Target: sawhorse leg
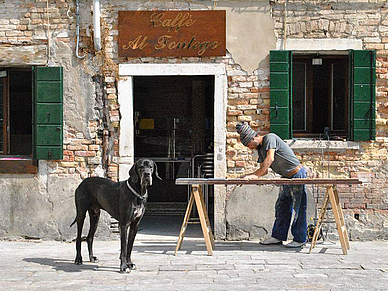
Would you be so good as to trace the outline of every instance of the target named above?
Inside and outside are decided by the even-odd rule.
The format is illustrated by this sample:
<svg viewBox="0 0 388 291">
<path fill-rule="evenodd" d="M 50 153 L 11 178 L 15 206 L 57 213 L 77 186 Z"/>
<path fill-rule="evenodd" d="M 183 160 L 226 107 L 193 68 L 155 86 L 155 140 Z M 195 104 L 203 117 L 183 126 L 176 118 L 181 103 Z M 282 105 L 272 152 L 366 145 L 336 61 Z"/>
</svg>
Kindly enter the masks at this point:
<svg viewBox="0 0 388 291">
<path fill-rule="evenodd" d="M 200 220 L 202 230 L 205 241 L 208 254 L 210 257 L 213 253 L 213 250 L 215 246 L 214 242 L 214 238 L 212 232 L 210 223 L 204 201 L 200 185 L 191 185 L 191 192 L 189 202 L 186 211 L 178 239 L 177 245 L 175 251 L 175 255 L 176 255 L 182 244 L 185 234 L 191 213 L 194 201 L 195 201 Z"/>
<path fill-rule="evenodd" d="M 321 209 L 316 226 L 314 232 L 311 243 L 309 252 L 310 254 L 312 250 L 315 246 L 319 236 L 319 234 L 321 231 L 323 219 L 324 219 L 328 204 L 329 200 L 328 198 L 329 196 L 328 191 L 326 191 L 325 194 Z"/>
<path fill-rule="evenodd" d="M 323 221 L 327 208 L 329 202 L 330 202 L 335 219 L 336 224 L 342 249 L 344 256 L 350 248 L 350 246 L 347 231 L 341 205 L 339 201 L 338 191 L 333 185 L 327 187 L 322 206 L 312 240 L 309 252 L 310 253 L 315 246 L 322 226 Z"/>
<path fill-rule="evenodd" d="M 190 215 L 193 207 L 194 200 L 194 196 L 191 192 L 190 196 L 189 201 L 184 218 L 181 228 L 177 243 L 174 255 L 176 255 L 182 244 L 185 235 L 186 229 L 187 231 L 187 226 L 189 222 Z"/>
</svg>

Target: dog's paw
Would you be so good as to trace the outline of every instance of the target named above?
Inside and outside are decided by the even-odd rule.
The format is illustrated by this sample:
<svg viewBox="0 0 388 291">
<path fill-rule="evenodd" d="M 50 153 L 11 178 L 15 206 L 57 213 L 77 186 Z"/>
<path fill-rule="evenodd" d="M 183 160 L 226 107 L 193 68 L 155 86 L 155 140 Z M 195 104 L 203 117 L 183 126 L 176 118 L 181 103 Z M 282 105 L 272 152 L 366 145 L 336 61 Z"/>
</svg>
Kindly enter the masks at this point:
<svg viewBox="0 0 388 291">
<path fill-rule="evenodd" d="M 135 264 L 127 264 L 127 265 L 120 267 L 120 273 L 129 273 L 133 270 L 136 270 L 137 268 Z"/>
<path fill-rule="evenodd" d="M 95 263 L 99 262 L 99 259 L 97 257 L 93 256 L 92 256 L 88 259 L 90 259 L 90 262 Z"/>
<path fill-rule="evenodd" d="M 76 258 L 74 263 L 77 265 L 82 265 L 83 263 L 82 258 Z"/>
<path fill-rule="evenodd" d="M 120 269 L 120 273 L 130 273 L 131 271 L 132 270 L 128 267 L 124 268 L 122 268 Z"/>
</svg>

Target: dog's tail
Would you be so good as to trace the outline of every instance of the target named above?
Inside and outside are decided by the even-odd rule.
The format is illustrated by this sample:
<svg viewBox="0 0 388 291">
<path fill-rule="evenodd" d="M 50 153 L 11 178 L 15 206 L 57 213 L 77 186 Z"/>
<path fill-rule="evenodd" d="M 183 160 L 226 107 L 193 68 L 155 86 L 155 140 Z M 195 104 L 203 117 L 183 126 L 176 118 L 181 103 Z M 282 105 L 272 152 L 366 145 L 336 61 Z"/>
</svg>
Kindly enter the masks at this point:
<svg viewBox="0 0 388 291">
<path fill-rule="evenodd" d="M 72 223 L 71 223 L 70 227 L 72 227 L 76 221 L 76 217 Z"/>
</svg>

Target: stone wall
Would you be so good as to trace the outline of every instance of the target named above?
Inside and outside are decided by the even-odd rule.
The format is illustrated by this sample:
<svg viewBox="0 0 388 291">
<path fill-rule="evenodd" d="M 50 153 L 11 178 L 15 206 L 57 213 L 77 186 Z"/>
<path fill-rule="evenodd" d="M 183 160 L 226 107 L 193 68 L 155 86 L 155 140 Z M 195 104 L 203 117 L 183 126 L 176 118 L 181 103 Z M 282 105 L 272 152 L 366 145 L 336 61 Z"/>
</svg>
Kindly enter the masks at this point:
<svg viewBox="0 0 388 291">
<path fill-rule="evenodd" d="M 22 201 L 30 188 L 29 200 L 32 205 L 41 205 L 36 210 L 40 213 L 32 225 L 35 229 L 23 228 L 22 234 L 52 238 L 68 239 L 72 237 L 72 233 L 63 227 L 73 220 L 75 212 L 72 194 L 78 181 L 85 177 L 98 175 L 118 180 L 120 108 L 117 97 L 118 63 L 225 63 L 228 78 L 227 128 L 227 177 L 235 177 L 253 170 L 256 166 L 255 159 L 247 149 L 238 142 L 235 126 L 238 122 L 247 121 L 262 134 L 269 132 L 269 78 L 268 57 L 258 62 L 258 67 L 254 72 L 247 71 L 233 58 L 233 51 L 228 51 L 227 56 L 215 58 L 118 58 L 117 53 L 117 12 L 121 10 L 156 9 L 207 9 L 213 7 L 214 2 L 198 1 L 101 1 L 102 16 L 101 21 L 102 51 L 95 51 L 93 46 L 92 1 L 80 1 L 80 37 L 79 52 L 83 59 L 76 58 L 75 13 L 75 0 L 54 1 L 38 0 L 2 0 L 0 12 L 0 66 L 58 65 L 64 67 L 64 161 L 42 162 L 39 167 L 39 174 L 28 178 L 12 175 L 2 177 L 1 197 L 6 201 Z M 388 200 L 387 177 L 388 173 L 387 158 L 388 116 L 387 96 L 388 40 L 388 5 L 383 0 L 357 1 L 287 1 L 286 10 L 283 0 L 279 0 L 268 5 L 258 4 L 265 11 L 271 10 L 275 40 L 294 39 L 361 39 L 364 49 L 377 49 L 377 94 L 376 99 L 377 141 L 360 143 L 358 148 L 349 147 L 346 142 L 335 147 L 331 144 L 324 144 L 317 150 L 311 150 L 310 145 L 292 146 L 307 169 L 311 177 L 326 177 L 330 171 L 331 177 L 357 177 L 366 182 L 361 186 L 340 188 L 341 199 L 350 228 L 351 239 L 387 238 Z M 240 197 L 253 197 L 255 190 L 250 189 L 236 194 L 235 200 L 220 203 L 229 207 L 225 219 L 229 230 L 222 238 L 256 238 L 268 235 L 270 224 L 266 222 L 264 231 L 253 209 L 242 221 L 231 210 Z M 0 236 L 21 235 L 18 231 L 35 212 L 29 212 L 27 217 L 21 203 L 6 203 L 1 209 Z M 222 5 L 232 11 L 242 11 L 256 1 L 219 1 L 217 9 L 223 9 Z M 105 219 L 102 229 L 108 231 L 110 219 Z M 310 191 L 321 199 L 324 191 Z M 59 204 L 64 217 L 55 215 Z M 272 199 L 268 199 L 266 208 L 273 207 Z M 268 210 L 268 222 L 274 217 Z M 20 221 L 16 225 L 13 217 L 19 217 Z M 54 194 L 58 191 L 63 194 L 58 198 Z M 229 188 L 228 195 L 233 195 L 233 189 Z M 56 189 L 51 187 L 55 180 Z M 70 180 L 72 187 L 67 187 Z"/>
<path fill-rule="evenodd" d="M 68 228 L 75 216 L 74 191 L 83 178 L 90 176 L 106 176 L 117 180 L 117 164 L 112 161 L 117 155 L 117 143 L 118 112 L 117 101 L 108 94 L 116 92 L 115 78 L 109 78 L 112 69 L 104 62 L 101 54 L 97 54 L 91 49 L 92 41 L 88 31 L 91 22 L 89 6 L 84 1 L 82 6 L 81 37 L 83 45 L 80 49 L 80 54 L 87 56 L 83 59 L 75 58 L 75 0 L 53 1 L 38 0 L 34 1 L 25 0 L 14 1 L 6 0 L 1 2 L 0 15 L 0 67 L 30 67 L 36 65 L 62 66 L 64 73 L 64 103 L 63 107 L 64 117 L 64 159 L 60 161 L 39 161 L 38 175 L 1 175 L 0 237 L 11 237 L 15 236 L 38 237 L 53 239 L 71 239 L 76 235 L 75 227 Z M 103 239 L 109 237 L 110 216 L 103 214 L 97 236 Z"/>
</svg>

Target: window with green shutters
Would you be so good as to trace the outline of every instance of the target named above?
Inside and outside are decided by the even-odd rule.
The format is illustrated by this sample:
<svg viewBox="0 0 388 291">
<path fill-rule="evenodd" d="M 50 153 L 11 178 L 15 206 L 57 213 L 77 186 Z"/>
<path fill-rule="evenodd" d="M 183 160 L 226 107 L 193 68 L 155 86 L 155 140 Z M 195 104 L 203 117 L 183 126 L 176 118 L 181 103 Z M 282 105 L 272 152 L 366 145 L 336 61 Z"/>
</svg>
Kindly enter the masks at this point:
<svg viewBox="0 0 388 291">
<path fill-rule="evenodd" d="M 270 130 L 284 139 L 299 137 L 315 138 L 320 137 L 326 138 L 325 132 L 329 132 L 332 139 L 344 139 L 358 141 L 375 140 L 375 52 L 367 50 L 353 50 L 345 54 L 334 55 L 302 54 L 291 51 L 270 51 Z"/>
<path fill-rule="evenodd" d="M 63 72 L 61 67 L 8 67 L 0 68 L 0 174 L 7 174 L 38 173 L 37 160 L 59 160 L 63 158 Z"/>
<path fill-rule="evenodd" d="M 34 81 L 34 118 L 33 122 L 34 148 L 34 158 L 40 160 L 59 160 L 63 158 L 63 75 L 63 71 L 61 67 L 35 67 L 33 71 Z"/>
</svg>

